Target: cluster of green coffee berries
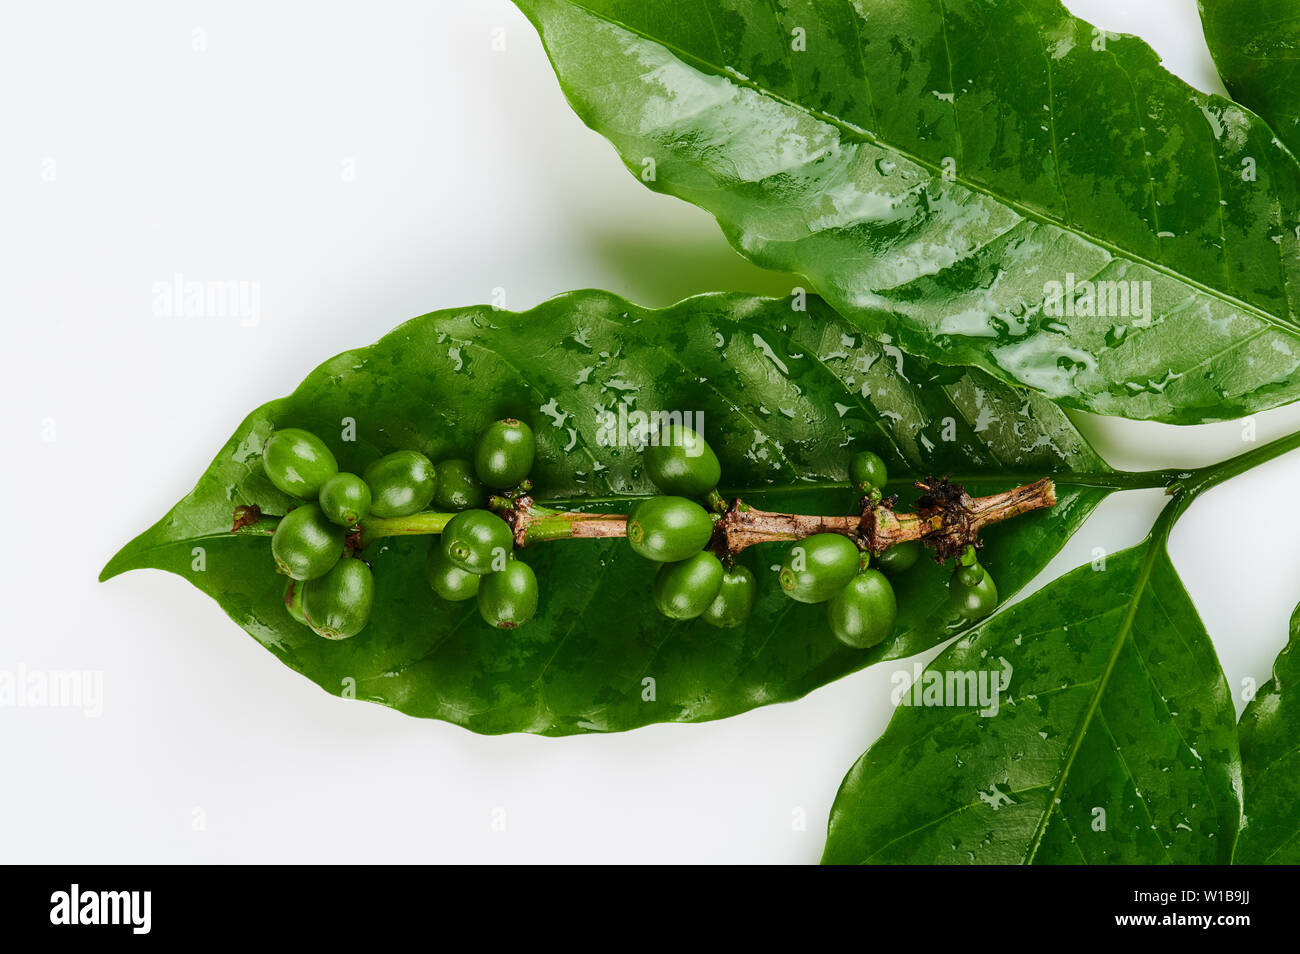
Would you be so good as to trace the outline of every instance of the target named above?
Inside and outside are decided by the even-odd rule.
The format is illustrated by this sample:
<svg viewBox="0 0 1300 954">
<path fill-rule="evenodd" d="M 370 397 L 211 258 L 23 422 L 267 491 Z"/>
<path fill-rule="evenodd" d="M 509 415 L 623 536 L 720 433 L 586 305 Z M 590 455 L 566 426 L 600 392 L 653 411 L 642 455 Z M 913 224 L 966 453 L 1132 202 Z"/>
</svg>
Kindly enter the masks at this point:
<svg viewBox="0 0 1300 954">
<path fill-rule="evenodd" d="M 663 493 L 640 502 L 627 517 L 626 538 L 634 552 L 660 565 L 652 587 L 653 604 L 667 617 L 680 620 L 699 619 L 722 629 L 743 625 L 752 613 L 758 589 L 753 573 L 743 566 L 726 566 L 716 554 L 707 549 L 714 532 L 714 521 L 708 510 L 693 498 L 705 498 L 715 491 L 722 472 L 717 456 L 700 435 L 685 427 L 670 424 L 643 453 L 648 476 Z"/>
<path fill-rule="evenodd" d="M 974 546 L 967 546 L 959 558 L 949 583 L 950 607 L 955 614 L 972 621 L 982 619 L 995 609 L 998 601 L 998 593 L 992 577 L 979 562 Z"/>
<path fill-rule="evenodd" d="M 797 542 L 788 551 L 779 573 L 779 582 L 786 595 L 801 603 L 826 604 L 828 625 L 839 641 L 854 648 L 864 649 L 878 644 L 887 638 L 894 628 L 897 614 L 897 600 L 888 577 L 908 570 L 916 563 L 922 549 L 919 541 L 906 541 L 889 548 L 873 561 L 869 552 L 847 536 L 835 533 L 818 533 Z M 854 455 L 850 462 L 850 479 L 855 488 L 873 502 L 880 502 L 887 479 L 886 465 L 878 455 L 865 450 Z"/>
<path fill-rule="evenodd" d="M 262 451 L 267 478 L 280 490 L 304 502 L 282 517 L 272 536 L 271 547 L 277 570 L 289 577 L 283 601 L 293 617 L 327 639 L 344 639 L 358 634 L 368 622 L 374 599 L 374 579 L 368 563 L 345 553 L 348 535 L 367 517 L 392 518 L 414 515 L 432 504 L 454 514 L 429 553 L 427 568 L 432 589 L 449 600 L 477 597 L 480 613 L 489 624 L 508 629 L 532 617 L 537 607 L 537 583 L 530 567 L 513 559 L 513 532 L 505 520 L 486 509 L 490 490 L 513 490 L 527 477 L 535 456 L 535 439 L 528 425 L 511 419 L 493 423 L 480 438 L 474 461 L 452 459 L 435 466 L 425 455 L 413 450 L 398 450 L 371 463 L 361 476 L 339 471 L 335 456 L 315 434 L 294 427 L 276 431 Z"/>
<path fill-rule="evenodd" d="M 508 419 L 492 423 L 479 438 L 473 462 L 457 459 L 440 464 L 440 474 L 450 474 L 451 486 L 441 485 L 434 503 L 440 510 L 455 512 L 431 547 L 426 562 L 426 576 L 434 592 L 450 602 L 476 598 L 482 620 L 495 627 L 509 630 L 524 624 L 536 614 L 539 597 L 537 578 L 529 565 L 513 558 L 514 538 L 513 528 L 501 517 L 485 508 L 490 491 L 509 492 L 526 481 L 535 460 L 535 437 L 530 427 L 519 420 Z"/>
<path fill-rule="evenodd" d="M 422 453 L 402 449 L 372 462 L 360 476 L 339 471 L 335 456 L 317 436 L 295 427 L 277 431 L 266 444 L 263 457 L 266 474 L 277 488 L 303 502 L 280 519 L 270 542 L 277 570 L 289 577 L 283 599 L 292 616 L 326 639 L 344 639 L 360 633 L 371 615 L 375 585 L 370 565 L 350 553 L 348 538 L 366 518 L 407 518 L 433 505 L 441 515 L 450 514 L 426 557 L 426 577 L 434 593 L 451 602 L 474 598 L 484 622 L 506 630 L 525 624 L 538 609 L 538 583 L 532 568 L 514 558 L 515 528 L 487 506 L 513 512 L 511 501 L 527 491 L 536 451 L 534 434 L 524 422 L 506 418 L 490 425 L 481 435 L 472 459 L 449 459 L 435 465 Z M 647 475 L 662 493 L 637 503 L 626 520 L 626 538 L 633 551 L 659 565 L 652 587 L 653 603 L 664 616 L 679 620 L 699 619 L 720 629 L 742 626 L 752 614 L 758 594 L 755 574 L 712 546 L 724 504 L 716 491 L 721 474 L 719 459 L 700 434 L 680 425 L 669 425 L 643 453 Z M 912 568 L 923 549 L 918 540 L 897 543 L 874 558 L 861 541 L 844 533 L 822 532 L 800 539 L 789 548 L 778 577 L 786 595 L 800 603 L 825 604 L 829 626 L 838 639 L 855 649 L 876 646 L 893 632 L 898 604 L 889 578 Z M 996 587 L 970 546 L 958 560 L 949 587 L 952 612 L 973 621 L 989 614 L 997 603 Z M 879 504 L 888 477 L 880 456 L 864 450 L 850 459 L 850 479 L 869 504 Z"/>
<path fill-rule="evenodd" d="M 639 554 L 660 564 L 651 592 L 658 611 L 673 619 L 699 619 L 721 628 L 740 626 L 748 619 L 756 602 L 757 582 L 748 568 L 727 563 L 710 548 L 715 532 L 715 518 L 696 500 L 713 498 L 720 475 L 719 460 L 701 436 L 687 428 L 671 424 L 644 453 L 647 475 L 664 494 L 642 501 L 627 519 L 628 544 Z M 915 566 L 923 548 L 918 540 L 899 542 L 874 558 L 857 540 L 842 533 L 822 532 L 803 538 L 790 547 L 778 576 L 783 591 L 797 602 L 826 605 L 827 621 L 834 635 L 847 646 L 863 649 L 879 644 L 893 632 L 898 604 L 889 578 Z M 990 576 L 976 563 L 974 547 L 967 549 L 950 584 L 950 609 L 957 615 L 976 620 L 992 611 L 998 598 Z M 885 463 L 878 455 L 865 450 L 854 455 L 849 464 L 851 482 L 872 505 L 880 503 L 888 476 Z"/>
<path fill-rule="evenodd" d="M 751 615 L 757 596 L 757 580 L 747 567 L 727 564 L 709 548 L 715 529 L 714 518 L 696 499 L 713 496 L 721 473 L 718 458 L 702 437 L 688 428 L 670 424 L 643 453 L 648 477 L 664 493 L 641 502 L 628 517 L 627 540 L 635 552 L 660 564 L 651 590 L 657 610 L 672 619 L 698 619 L 722 629 L 743 625 Z M 821 532 L 793 545 L 779 576 L 784 591 L 794 599 L 806 603 L 827 602 L 832 631 L 849 646 L 866 647 L 882 641 L 893 627 L 896 609 L 892 588 L 881 572 L 868 568 L 869 556 L 847 535 Z M 884 464 L 877 455 L 865 453 L 854 458 L 854 470 L 869 462 L 871 471 L 853 479 L 866 492 L 885 483 Z M 921 546 L 903 544 L 888 551 L 886 564 L 898 571 L 914 564 Z"/>
</svg>

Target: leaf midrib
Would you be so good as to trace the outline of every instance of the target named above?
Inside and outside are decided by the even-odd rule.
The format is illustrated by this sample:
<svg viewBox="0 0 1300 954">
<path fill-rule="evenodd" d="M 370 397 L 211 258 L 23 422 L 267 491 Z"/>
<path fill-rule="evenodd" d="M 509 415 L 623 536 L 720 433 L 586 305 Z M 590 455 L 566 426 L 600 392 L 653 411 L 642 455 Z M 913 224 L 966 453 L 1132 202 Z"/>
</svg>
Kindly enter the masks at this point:
<svg viewBox="0 0 1300 954">
<path fill-rule="evenodd" d="M 1134 589 L 1105 665 L 1099 676 L 1088 707 L 1078 725 L 1066 759 L 1048 794 L 1046 807 L 1026 851 L 1024 864 L 1032 864 L 1041 844 L 1061 793 L 1064 789 L 1074 762 L 1096 714 L 1122 650 L 1131 635 L 1136 612 L 1143 599 L 1156 562 L 1164 549 L 1169 524 L 1163 523 L 1153 529 Z"/>
<path fill-rule="evenodd" d="M 1169 475 L 1164 473 L 1119 471 L 1103 472 L 1054 472 L 1049 469 L 1032 471 L 1002 471 L 983 473 L 944 473 L 948 480 L 955 483 L 968 484 L 993 481 L 1023 484 L 1050 477 L 1057 486 L 1104 490 L 1114 492 L 1160 488 L 1168 485 Z M 770 485 L 739 488 L 719 488 L 724 498 L 745 497 L 757 495 L 787 495 L 852 490 L 847 482 L 824 481 L 782 485 Z M 642 495 L 546 497 L 534 494 L 536 500 L 547 505 L 574 506 L 601 504 L 614 504 L 637 498 Z M 885 488 L 908 489 L 914 485 L 910 479 L 890 480 Z"/>
<path fill-rule="evenodd" d="M 959 174 L 949 177 L 971 191 L 985 196 L 1034 222 L 1058 228 L 1110 253 L 1118 258 L 1139 264 L 1214 299 L 1246 312 L 1291 337 L 1300 337 L 1300 327 L 1226 292 L 1207 285 L 1166 265 L 1073 226 L 1043 210 L 1037 209 L 996 193 L 990 188 Z M 790 99 L 749 79 L 636 28 L 616 18 L 594 10 L 578 0 L 560 0 L 582 10 L 595 19 L 621 29 L 648 42 L 661 46 L 685 62 L 697 64 L 712 75 L 744 87 L 786 106 L 806 113 L 848 135 L 906 158 L 935 175 L 942 175 L 942 170 L 932 162 L 890 142 L 885 141 L 849 121 Z"/>
</svg>

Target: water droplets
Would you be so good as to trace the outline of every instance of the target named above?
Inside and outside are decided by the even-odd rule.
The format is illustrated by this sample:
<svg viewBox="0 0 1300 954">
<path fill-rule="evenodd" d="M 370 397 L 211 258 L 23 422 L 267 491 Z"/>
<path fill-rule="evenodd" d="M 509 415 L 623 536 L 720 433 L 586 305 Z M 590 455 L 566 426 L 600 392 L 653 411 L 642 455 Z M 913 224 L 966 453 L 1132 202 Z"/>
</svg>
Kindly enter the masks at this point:
<svg viewBox="0 0 1300 954">
<path fill-rule="evenodd" d="M 789 376 L 789 368 L 785 362 L 780 359 L 770 345 L 758 334 L 754 333 L 752 336 L 752 342 L 755 347 L 775 365 L 782 375 Z"/>
<path fill-rule="evenodd" d="M 569 417 L 569 414 L 559 409 L 557 399 L 552 398 L 545 404 L 540 406 L 538 410 L 551 419 L 552 426 L 557 427 L 562 427 Z"/>
<path fill-rule="evenodd" d="M 1124 381 L 1124 387 L 1130 394 L 1155 393 L 1163 393 L 1168 385 L 1183 375 L 1168 368 L 1163 378 L 1157 381 L 1148 378 L 1145 382 L 1133 381 Z"/>
</svg>

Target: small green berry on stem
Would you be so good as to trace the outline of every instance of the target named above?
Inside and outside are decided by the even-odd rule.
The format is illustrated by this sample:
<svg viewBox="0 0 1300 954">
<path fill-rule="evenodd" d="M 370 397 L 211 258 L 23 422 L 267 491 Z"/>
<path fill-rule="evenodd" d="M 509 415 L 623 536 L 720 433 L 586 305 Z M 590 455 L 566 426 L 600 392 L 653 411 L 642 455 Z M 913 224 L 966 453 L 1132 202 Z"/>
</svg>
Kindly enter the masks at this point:
<svg viewBox="0 0 1300 954">
<path fill-rule="evenodd" d="M 476 449 L 474 462 L 477 477 L 486 487 L 498 490 L 511 490 L 527 477 L 533 466 L 535 455 L 535 439 L 532 429 L 524 422 L 511 418 L 507 418 L 493 423 L 483 432 Z"/>
<path fill-rule="evenodd" d="M 705 509 L 693 501 L 677 496 L 655 496 L 640 502 L 626 521 L 626 535 L 631 548 L 640 555 L 655 562 L 670 563 L 682 561 L 707 545 L 713 533 L 713 521 Z"/>
<path fill-rule="evenodd" d="M 442 533 L 442 552 L 454 566 L 471 573 L 482 575 L 502 570 L 513 549 L 514 535 L 510 525 L 500 517 L 486 510 L 468 510 L 455 515 L 446 525 Z"/>
<path fill-rule="evenodd" d="M 716 555 L 707 551 L 701 551 L 683 560 L 662 565 L 656 575 L 652 589 L 653 600 L 660 612 L 672 619 L 684 620 L 696 618 L 707 611 L 721 589 L 725 574 L 722 564 Z"/>
<path fill-rule="evenodd" d="M 277 525 L 271 540 L 272 554 L 278 571 L 296 580 L 304 581 L 324 576 L 343 556 L 346 531 L 328 519 L 318 504 L 307 504 L 290 511 Z"/>
<path fill-rule="evenodd" d="M 329 478 L 321 487 L 319 502 L 323 511 L 332 522 L 344 527 L 353 527 L 369 513 L 372 498 L 370 488 L 363 479 L 355 474 L 340 472 Z"/>
<path fill-rule="evenodd" d="M 449 459 L 436 464 L 437 479 L 432 505 L 442 511 L 458 512 L 471 509 L 484 509 L 488 502 L 488 491 L 477 478 L 473 463 L 464 459 Z"/>
<path fill-rule="evenodd" d="M 318 635 L 331 640 L 340 640 L 355 636 L 366 626 L 372 610 L 374 598 L 374 579 L 370 567 L 359 559 L 349 557 L 341 560 L 323 577 L 309 581 L 304 587 L 303 602 L 304 614 L 308 624 Z"/>
<path fill-rule="evenodd" d="M 477 594 L 482 576 L 462 569 L 453 564 L 443 551 L 440 540 L 431 547 L 426 560 L 426 577 L 435 593 L 443 599 L 454 602 L 470 599 Z"/>
<path fill-rule="evenodd" d="M 827 616 L 831 630 L 840 641 L 853 648 L 866 649 L 883 642 L 893 630 L 897 613 L 897 602 L 892 586 L 883 574 L 873 569 L 864 569 L 827 602 Z"/>
<path fill-rule="evenodd" d="M 917 540 L 909 540 L 890 546 L 874 559 L 874 566 L 887 575 L 893 576 L 906 571 L 916 564 L 923 550 L 923 545 Z"/>
<path fill-rule="evenodd" d="M 751 617 L 757 598 L 757 581 L 750 570 L 742 566 L 733 566 L 725 571 L 719 591 L 701 617 L 703 621 L 716 628 L 729 629 L 744 625 Z"/>
<path fill-rule="evenodd" d="M 702 436 L 692 429 L 676 424 L 670 424 L 661 430 L 656 441 L 646 447 L 643 455 L 648 476 L 661 491 L 667 494 L 686 497 L 703 497 L 716 489 L 721 476 L 720 461 Z"/>
<path fill-rule="evenodd" d="M 282 492 L 303 500 L 312 500 L 316 498 L 323 484 L 338 471 L 336 458 L 326 445 L 315 435 L 300 428 L 285 428 L 275 432 L 267 442 L 263 450 L 263 467 L 268 478 Z"/>
<path fill-rule="evenodd" d="M 998 604 L 998 593 L 991 575 L 985 571 L 976 585 L 965 585 L 957 579 L 958 570 L 949 584 L 949 605 L 952 612 L 962 618 L 973 621 L 979 620 L 991 614 Z"/>
<path fill-rule="evenodd" d="M 499 629 L 514 629 L 528 622 L 536 613 L 539 601 L 538 583 L 533 570 L 528 564 L 511 558 L 502 570 L 488 574 L 481 579 L 477 595 L 478 608 L 484 621 Z"/>
<path fill-rule="evenodd" d="M 849 471 L 850 482 L 854 488 L 868 493 L 871 489 L 881 490 L 887 482 L 887 468 L 882 458 L 870 451 L 863 451 L 855 454 L 850 460 Z"/>
<path fill-rule="evenodd" d="M 425 455 L 413 450 L 399 450 L 372 462 L 364 471 L 364 479 L 372 494 L 371 513 L 382 518 L 410 516 L 424 510 L 432 500 L 436 489 L 437 474 L 433 465 Z"/>
<path fill-rule="evenodd" d="M 787 595 L 798 602 L 819 603 L 828 600 L 854 577 L 860 569 L 861 552 L 856 544 L 846 536 L 836 533 L 818 533 L 804 539 L 790 548 L 779 574 L 780 585 Z"/>
</svg>

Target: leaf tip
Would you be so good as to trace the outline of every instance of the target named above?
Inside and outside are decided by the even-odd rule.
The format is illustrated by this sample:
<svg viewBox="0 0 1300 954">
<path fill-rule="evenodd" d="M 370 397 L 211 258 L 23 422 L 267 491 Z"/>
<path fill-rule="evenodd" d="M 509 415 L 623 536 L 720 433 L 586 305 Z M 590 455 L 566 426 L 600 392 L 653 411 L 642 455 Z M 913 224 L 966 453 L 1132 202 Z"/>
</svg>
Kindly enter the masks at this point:
<svg viewBox="0 0 1300 954">
<path fill-rule="evenodd" d="M 138 564 L 132 563 L 130 559 L 130 553 L 133 545 L 129 543 L 118 551 L 105 565 L 98 575 L 98 581 L 102 583 L 132 569 L 138 568 Z"/>
</svg>

